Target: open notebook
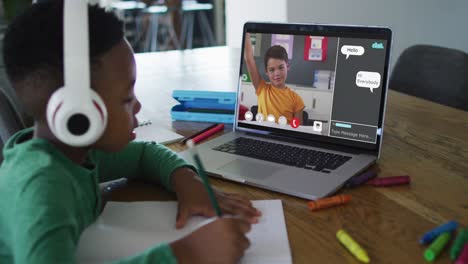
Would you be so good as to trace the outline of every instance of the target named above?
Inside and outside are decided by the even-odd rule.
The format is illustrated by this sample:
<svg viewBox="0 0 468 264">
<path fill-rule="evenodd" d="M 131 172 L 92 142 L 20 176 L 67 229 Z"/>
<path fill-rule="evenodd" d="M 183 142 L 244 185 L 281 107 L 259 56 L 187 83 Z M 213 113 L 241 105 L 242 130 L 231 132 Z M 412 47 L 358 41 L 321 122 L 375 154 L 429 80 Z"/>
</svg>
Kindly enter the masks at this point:
<svg viewBox="0 0 468 264">
<path fill-rule="evenodd" d="M 182 140 L 185 137 L 165 127 L 163 127 L 149 120 L 143 121 L 145 122 L 140 122 L 137 128 L 135 129 L 136 137 L 135 141 L 140 141 L 149 142 L 153 141 L 162 144 L 168 144 Z"/>
<path fill-rule="evenodd" d="M 97 221 L 85 230 L 81 236 L 77 251 L 77 263 L 100 263 L 115 260 L 134 255 L 160 243 L 174 241 L 188 234 L 194 230 L 212 221 L 215 218 L 192 217 L 185 228 L 178 230 L 174 229 L 177 210 L 177 202 L 108 202 L 104 211 Z M 263 263 L 282 264 L 292 263 L 291 255 L 284 217 L 282 205 L 280 200 L 262 200 L 252 202 L 263 214 L 258 224 L 253 225 L 251 230 L 247 235 L 251 242 L 251 246 L 246 252 L 240 263 Z"/>
</svg>

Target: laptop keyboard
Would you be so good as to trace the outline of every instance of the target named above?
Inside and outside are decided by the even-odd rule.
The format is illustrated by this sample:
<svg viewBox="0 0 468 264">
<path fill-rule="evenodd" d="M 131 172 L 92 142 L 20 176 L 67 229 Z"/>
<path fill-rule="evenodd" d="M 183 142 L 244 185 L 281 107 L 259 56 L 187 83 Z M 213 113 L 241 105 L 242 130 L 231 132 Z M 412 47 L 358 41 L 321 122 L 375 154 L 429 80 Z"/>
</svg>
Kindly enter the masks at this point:
<svg viewBox="0 0 468 264">
<path fill-rule="evenodd" d="M 241 137 L 214 148 L 212 149 L 214 150 L 249 157 L 258 159 L 297 167 L 307 169 L 329 173 L 342 165 L 346 162 L 351 159 L 351 157 L 337 154 L 314 150 L 291 146 L 263 141 Z"/>
</svg>

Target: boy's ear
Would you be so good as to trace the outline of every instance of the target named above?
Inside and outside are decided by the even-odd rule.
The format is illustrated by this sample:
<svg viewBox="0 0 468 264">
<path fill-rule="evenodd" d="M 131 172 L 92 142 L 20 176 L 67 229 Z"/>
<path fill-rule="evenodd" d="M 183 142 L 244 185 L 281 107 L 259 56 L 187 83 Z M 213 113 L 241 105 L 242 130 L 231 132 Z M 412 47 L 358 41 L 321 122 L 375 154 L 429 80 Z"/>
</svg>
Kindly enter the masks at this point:
<svg viewBox="0 0 468 264">
<path fill-rule="evenodd" d="M 288 61 L 287 63 L 287 70 L 289 71 L 291 67 L 291 65 Z"/>
</svg>

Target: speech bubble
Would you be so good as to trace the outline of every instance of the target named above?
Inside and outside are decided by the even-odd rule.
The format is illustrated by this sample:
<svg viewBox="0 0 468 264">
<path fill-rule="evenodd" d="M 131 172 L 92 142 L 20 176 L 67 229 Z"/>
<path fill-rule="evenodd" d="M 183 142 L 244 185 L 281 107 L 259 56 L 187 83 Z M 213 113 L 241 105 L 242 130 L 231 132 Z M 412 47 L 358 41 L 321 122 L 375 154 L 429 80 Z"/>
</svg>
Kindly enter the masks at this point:
<svg viewBox="0 0 468 264">
<path fill-rule="evenodd" d="M 346 59 L 348 59 L 350 55 L 356 56 L 360 56 L 364 54 L 365 50 L 364 47 L 361 46 L 345 45 L 341 47 L 341 53 L 344 55 L 346 55 Z"/>
<path fill-rule="evenodd" d="M 373 89 L 377 88 L 380 86 L 381 74 L 377 72 L 359 71 L 356 76 L 356 84 L 358 87 L 369 88 L 370 88 L 371 93 L 373 93 Z"/>
</svg>

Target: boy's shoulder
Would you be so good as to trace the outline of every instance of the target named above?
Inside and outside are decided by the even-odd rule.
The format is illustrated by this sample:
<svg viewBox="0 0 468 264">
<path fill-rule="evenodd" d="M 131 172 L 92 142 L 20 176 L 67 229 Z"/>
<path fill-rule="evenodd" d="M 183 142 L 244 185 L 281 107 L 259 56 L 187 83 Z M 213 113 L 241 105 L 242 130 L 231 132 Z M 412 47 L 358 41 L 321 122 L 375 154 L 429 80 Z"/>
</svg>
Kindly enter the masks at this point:
<svg viewBox="0 0 468 264">
<path fill-rule="evenodd" d="M 262 79 L 259 84 L 256 90 L 257 92 L 257 94 L 263 92 L 267 92 L 287 94 L 296 94 L 297 96 L 297 92 L 296 92 L 288 86 L 284 86 L 286 87 L 281 89 L 280 88 L 276 88 L 271 82 L 266 82 L 266 81 Z"/>
<path fill-rule="evenodd" d="M 65 167 L 64 160 L 48 141 L 41 139 L 33 139 L 32 137 L 33 129 L 25 129 L 12 136 L 5 145 L 4 150 L 4 160 L 0 168 L 0 182 L 5 182 L 20 184 L 23 182 L 33 180 L 42 180 L 56 183 L 57 179 L 53 179 L 54 175 L 61 174 L 67 171 Z"/>
<path fill-rule="evenodd" d="M 255 90 L 257 96 L 261 94 L 262 94 L 267 91 L 271 88 L 271 84 L 266 82 L 262 77 L 260 80 L 260 82 Z"/>
<path fill-rule="evenodd" d="M 48 208 L 64 208 L 72 202 L 69 201 L 76 201 L 78 193 L 82 193 L 83 188 L 94 190 L 94 186 L 90 183 L 84 187 L 80 185 L 84 175 L 89 176 L 88 172 L 73 165 L 71 161 L 66 159 L 65 156 L 61 156 L 58 150 L 54 148 L 52 144 L 45 140 L 30 138 L 25 140 L 25 135 L 27 139 L 29 131 L 21 131 L 18 135 L 14 135 L 5 147 L 4 152 L 5 158 L 0 168 L 0 209 L 9 211 L 9 204 L 16 204 L 20 203 L 24 206 L 37 207 L 45 206 Z M 91 182 L 89 177 L 87 182 Z"/>
</svg>

